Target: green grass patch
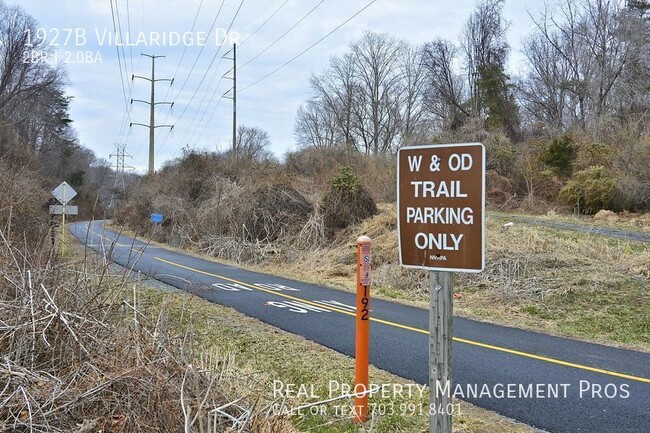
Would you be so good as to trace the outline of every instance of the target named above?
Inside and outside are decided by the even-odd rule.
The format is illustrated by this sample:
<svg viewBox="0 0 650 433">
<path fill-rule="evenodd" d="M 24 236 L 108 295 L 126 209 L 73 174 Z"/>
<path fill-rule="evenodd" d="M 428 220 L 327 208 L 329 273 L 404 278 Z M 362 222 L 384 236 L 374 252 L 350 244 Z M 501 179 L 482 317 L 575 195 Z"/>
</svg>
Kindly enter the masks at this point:
<svg viewBox="0 0 650 433">
<path fill-rule="evenodd" d="M 624 343 L 639 344 L 650 348 L 650 294 L 645 281 L 629 278 L 599 290 L 588 290 L 580 289 L 572 291 L 565 296 L 558 296 L 549 302 L 549 306 L 558 312 L 558 327 L 564 332 L 574 335 L 590 338 L 594 336 L 606 336 L 608 340 Z"/>
</svg>

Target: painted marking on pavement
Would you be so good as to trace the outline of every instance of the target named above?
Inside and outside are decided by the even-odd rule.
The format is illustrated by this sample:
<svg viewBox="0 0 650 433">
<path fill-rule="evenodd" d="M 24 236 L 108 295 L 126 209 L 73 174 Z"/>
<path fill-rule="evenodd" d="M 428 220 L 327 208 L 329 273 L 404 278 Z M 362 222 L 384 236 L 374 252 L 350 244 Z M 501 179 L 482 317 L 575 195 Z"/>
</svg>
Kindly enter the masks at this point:
<svg viewBox="0 0 650 433">
<path fill-rule="evenodd" d="M 303 302 L 293 301 L 266 301 L 265 305 L 273 306 L 279 308 L 289 308 L 289 312 L 300 313 L 304 314 L 309 312 L 328 313 L 333 312 L 328 309 L 314 306 Z"/>
<path fill-rule="evenodd" d="M 528 358 L 573 368 L 629 380 L 650 384 L 650 378 L 646 378 L 588 366 L 539 355 L 506 348 L 457 337 L 453 337 L 453 340 L 457 342 Z M 343 314 L 355 317 L 355 313 L 328 306 L 327 307 L 321 304 L 289 295 L 285 293 L 270 290 L 230 278 L 176 263 L 170 261 L 159 257 L 154 257 L 155 260 L 188 270 L 254 288 L 254 289 L 273 294 L 303 303 L 309 304 L 316 307 L 326 308 Z M 371 317 L 370 320 L 379 323 L 428 335 L 429 331 L 394 322 Z"/>
<path fill-rule="evenodd" d="M 338 308 L 342 308 L 353 312 L 356 312 L 356 306 L 354 306 L 346 304 L 333 300 L 320 300 L 318 301 L 314 301 L 319 304 L 323 304 L 323 305 L 331 307 L 333 306 Z M 370 310 L 371 312 L 374 310 Z"/>
<path fill-rule="evenodd" d="M 259 288 L 263 288 L 268 289 L 274 291 L 289 291 L 300 292 L 300 289 L 295 288 L 280 284 L 272 283 L 255 283 L 253 284 Z"/>
</svg>

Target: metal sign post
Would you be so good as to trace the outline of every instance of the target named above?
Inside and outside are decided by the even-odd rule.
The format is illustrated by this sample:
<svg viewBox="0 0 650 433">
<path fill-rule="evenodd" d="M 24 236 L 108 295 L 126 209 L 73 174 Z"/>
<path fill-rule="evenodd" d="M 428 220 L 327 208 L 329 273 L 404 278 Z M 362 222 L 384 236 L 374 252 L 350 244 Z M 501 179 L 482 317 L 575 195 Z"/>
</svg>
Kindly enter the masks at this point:
<svg viewBox="0 0 650 433">
<path fill-rule="evenodd" d="M 453 407 L 451 400 L 452 382 L 453 295 L 452 272 L 481 272 L 485 264 L 484 234 L 485 192 L 485 149 L 481 143 L 463 144 L 435 145 L 404 147 L 398 150 L 397 173 L 397 216 L 400 265 L 407 267 L 430 270 L 430 332 L 429 339 L 430 433 L 451 433 Z"/>
<path fill-rule="evenodd" d="M 452 282 L 452 272 L 433 271 L 429 273 L 430 284 L 429 365 L 430 409 L 429 413 L 430 419 L 430 433 L 448 433 L 452 431 L 452 417 L 453 407 L 451 399 L 452 357 L 453 315 Z"/>
<path fill-rule="evenodd" d="M 51 191 L 52 195 L 61 203 L 61 209 L 60 209 L 62 217 L 61 232 L 61 251 L 63 252 L 65 249 L 65 215 L 70 212 L 67 208 L 67 203 L 75 197 L 77 193 L 68 183 L 64 181 Z M 56 208 L 54 209 L 50 208 L 50 213 L 58 213 Z M 76 205 L 74 211 L 78 212 Z"/>
<path fill-rule="evenodd" d="M 355 382 L 354 393 L 356 394 L 354 408 L 355 415 L 353 423 L 365 423 L 368 418 L 369 364 L 369 337 L 370 307 L 371 261 L 371 239 L 366 236 L 362 236 L 357 239 L 357 282 L 356 305 L 356 330 L 355 353 Z"/>
<path fill-rule="evenodd" d="M 66 204 L 67 203 L 66 196 L 67 182 L 62 182 L 62 201 L 61 199 L 62 206 L 62 213 L 61 236 L 61 252 L 65 252 L 65 226 Z"/>
</svg>

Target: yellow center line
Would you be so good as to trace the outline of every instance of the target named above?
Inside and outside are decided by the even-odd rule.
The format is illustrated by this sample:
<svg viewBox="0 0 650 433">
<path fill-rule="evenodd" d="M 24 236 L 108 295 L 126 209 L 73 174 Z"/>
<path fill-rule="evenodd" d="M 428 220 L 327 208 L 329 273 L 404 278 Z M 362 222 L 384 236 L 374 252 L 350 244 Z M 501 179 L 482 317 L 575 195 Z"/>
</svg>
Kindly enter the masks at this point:
<svg viewBox="0 0 650 433">
<path fill-rule="evenodd" d="M 453 337 L 454 341 L 465 344 L 510 354 L 555 364 L 582 370 L 650 384 L 650 379 L 603 369 L 588 366 L 530 353 L 520 351 L 457 337 Z M 353 317 L 357 317 L 355 313 L 339 309 L 283 293 L 256 286 L 251 284 L 227 277 L 176 263 L 159 257 L 154 257 L 154 259 L 171 265 L 198 273 L 228 281 L 252 288 L 256 290 L 326 309 Z M 423 329 L 417 328 L 386 320 L 370 317 L 371 321 L 419 333 L 428 335 L 430 331 Z"/>
</svg>

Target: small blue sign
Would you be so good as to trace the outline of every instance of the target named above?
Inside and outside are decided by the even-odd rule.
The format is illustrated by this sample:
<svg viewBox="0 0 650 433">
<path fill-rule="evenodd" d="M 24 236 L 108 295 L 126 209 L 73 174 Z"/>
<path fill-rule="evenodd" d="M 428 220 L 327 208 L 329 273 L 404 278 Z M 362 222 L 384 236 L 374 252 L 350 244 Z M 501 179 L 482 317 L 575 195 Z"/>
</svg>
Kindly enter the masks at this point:
<svg viewBox="0 0 650 433">
<path fill-rule="evenodd" d="M 151 221 L 155 223 L 160 224 L 163 222 L 163 214 L 157 213 L 152 213 L 151 216 Z"/>
</svg>

